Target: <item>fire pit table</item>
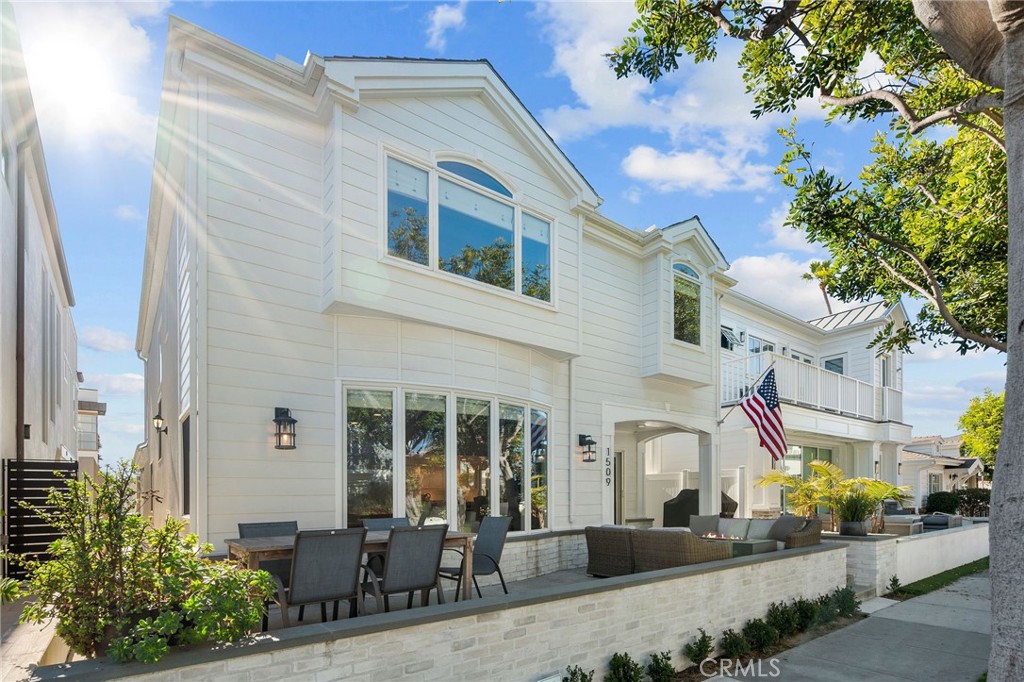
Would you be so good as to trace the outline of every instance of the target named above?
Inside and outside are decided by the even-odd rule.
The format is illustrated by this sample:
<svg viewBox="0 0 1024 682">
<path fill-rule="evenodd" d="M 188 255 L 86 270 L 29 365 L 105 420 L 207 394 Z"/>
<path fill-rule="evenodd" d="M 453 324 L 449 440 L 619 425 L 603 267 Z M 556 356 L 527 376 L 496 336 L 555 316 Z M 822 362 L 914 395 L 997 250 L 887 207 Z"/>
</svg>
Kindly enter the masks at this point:
<svg viewBox="0 0 1024 682">
<path fill-rule="evenodd" d="M 773 552 L 777 550 L 777 541 L 773 539 L 737 539 L 706 536 L 704 539 L 715 542 L 726 543 L 730 546 L 733 557 L 748 556 L 764 553 Z"/>
</svg>

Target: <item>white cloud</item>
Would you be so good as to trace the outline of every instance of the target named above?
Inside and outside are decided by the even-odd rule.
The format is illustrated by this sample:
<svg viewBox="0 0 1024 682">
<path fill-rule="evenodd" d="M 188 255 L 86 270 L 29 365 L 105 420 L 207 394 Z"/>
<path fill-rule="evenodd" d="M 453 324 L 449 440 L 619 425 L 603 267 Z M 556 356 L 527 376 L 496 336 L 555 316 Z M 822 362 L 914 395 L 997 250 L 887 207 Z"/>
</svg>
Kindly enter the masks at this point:
<svg viewBox="0 0 1024 682">
<path fill-rule="evenodd" d="M 150 66 L 154 47 L 142 25 L 163 16 L 169 2 L 108 3 L 38 3 L 18 2 L 16 11 L 28 73 L 42 136 L 46 145 L 82 151 L 96 149 L 131 156 L 141 161 L 150 159 L 155 145 L 156 117 L 140 101 L 146 69 Z"/>
<path fill-rule="evenodd" d="M 660 192 L 686 190 L 704 194 L 727 189 L 744 191 L 769 189 L 773 169 L 768 165 L 748 163 L 741 155 L 719 156 L 705 149 L 688 152 L 680 151 L 663 153 L 647 145 L 640 145 L 631 149 L 622 163 L 622 169 L 628 177 L 645 182 Z"/>
<path fill-rule="evenodd" d="M 802 275 L 808 271 L 810 261 L 798 261 L 783 253 L 777 253 L 767 256 L 744 256 L 733 261 L 727 274 L 738 280 L 737 291 L 801 319 L 807 320 L 817 318 L 828 314 L 823 297 L 816 283 L 802 279 Z M 833 311 L 839 311 L 833 303 Z"/>
<path fill-rule="evenodd" d="M 643 194 L 640 188 L 635 186 L 632 186 L 625 190 L 623 194 L 624 198 L 631 204 L 639 204 L 643 198 Z"/>
<path fill-rule="evenodd" d="M 142 394 L 144 387 L 144 378 L 141 374 L 133 373 L 123 373 L 121 374 L 97 374 L 86 377 L 88 385 L 98 390 L 101 400 L 107 395 L 122 396 Z"/>
<path fill-rule="evenodd" d="M 82 331 L 79 338 L 80 345 L 93 350 L 104 352 L 120 352 L 132 350 L 132 342 L 127 334 L 102 327 L 86 327 Z"/>
<path fill-rule="evenodd" d="M 461 30 L 465 24 L 465 9 L 469 0 L 460 0 L 457 4 L 441 5 L 434 7 L 429 16 L 429 25 L 427 31 L 427 47 L 438 52 L 443 52 L 446 47 L 446 32 L 450 30 Z"/>
<path fill-rule="evenodd" d="M 803 231 L 784 225 L 789 213 L 789 203 L 787 202 L 773 209 L 765 220 L 760 225 L 761 229 L 772 236 L 767 245 L 785 250 L 819 254 L 822 250 L 820 246 L 808 242 Z"/>
<path fill-rule="evenodd" d="M 145 429 L 143 425 L 139 423 L 111 422 L 101 419 L 100 426 L 101 431 L 133 435 L 140 435 L 144 433 Z"/>
<path fill-rule="evenodd" d="M 124 204 L 117 206 L 114 210 L 114 214 L 117 219 L 128 222 L 135 222 L 143 220 L 144 216 L 137 208 L 131 205 Z"/>
</svg>

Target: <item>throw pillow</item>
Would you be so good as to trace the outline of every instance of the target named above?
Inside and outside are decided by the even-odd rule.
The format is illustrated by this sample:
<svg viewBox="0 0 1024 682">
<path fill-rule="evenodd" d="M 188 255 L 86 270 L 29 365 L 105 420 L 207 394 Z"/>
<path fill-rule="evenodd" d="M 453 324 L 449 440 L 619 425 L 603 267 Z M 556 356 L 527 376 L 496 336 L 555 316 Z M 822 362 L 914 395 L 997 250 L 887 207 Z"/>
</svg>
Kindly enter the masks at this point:
<svg viewBox="0 0 1024 682">
<path fill-rule="evenodd" d="M 710 533 L 714 533 L 718 532 L 718 527 L 719 517 L 716 515 L 690 515 L 689 527 L 692 533 L 698 536 L 702 536 Z"/>
<path fill-rule="evenodd" d="M 747 533 L 747 539 L 767 539 L 771 536 L 769 534 L 776 521 L 775 519 L 751 519 Z"/>
<path fill-rule="evenodd" d="M 750 519 L 742 518 L 723 518 L 719 520 L 718 528 L 720 533 L 725 536 L 730 537 L 746 539 L 749 527 Z"/>
<path fill-rule="evenodd" d="M 787 536 L 803 528 L 807 521 L 802 517 L 790 515 L 783 515 L 778 518 L 772 526 L 768 534 L 769 538 L 779 541 L 785 541 Z"/>
</svg>

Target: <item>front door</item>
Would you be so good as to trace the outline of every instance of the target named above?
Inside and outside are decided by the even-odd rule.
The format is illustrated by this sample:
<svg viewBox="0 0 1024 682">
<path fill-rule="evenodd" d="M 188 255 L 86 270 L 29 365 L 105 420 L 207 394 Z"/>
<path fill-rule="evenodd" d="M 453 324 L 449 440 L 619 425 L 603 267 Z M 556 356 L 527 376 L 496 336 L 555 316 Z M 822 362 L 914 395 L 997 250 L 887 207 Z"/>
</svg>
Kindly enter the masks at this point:
<svg viewBox="0 0 1024 682">
<path fill-rule="evenodd" d="M 622 474 L 624 470 L 624 451 L 616 451 L 614 454 L 614 464 L 610 473 L 607 467 L 613 463 L 609 462 L 604 463 L 606 467 L 605 474 L 611 474 L 614 478 L 614 523 L 621 524 L 624 522 L 623 515 L 625 496 L 625 487 L 624 478 Z"/>
</svg>

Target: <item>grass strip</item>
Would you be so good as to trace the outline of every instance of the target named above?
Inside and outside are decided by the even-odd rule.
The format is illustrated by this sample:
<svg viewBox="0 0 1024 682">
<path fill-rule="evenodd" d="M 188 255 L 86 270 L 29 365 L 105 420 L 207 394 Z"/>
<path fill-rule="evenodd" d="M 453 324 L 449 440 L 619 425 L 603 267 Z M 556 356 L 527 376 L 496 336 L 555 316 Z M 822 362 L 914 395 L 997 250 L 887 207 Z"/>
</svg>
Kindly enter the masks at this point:
<svg viewBox="0 0 1024 682">
<path fill-rule="evenodd" d="M 898 591 L 903 597 L 917 597 L 942 588 L 965 576 L 971 575 L 989 569 L 989 556 L 978 560 L 943 572 L 922 580 L 901 587 Z"/>
</svg>

